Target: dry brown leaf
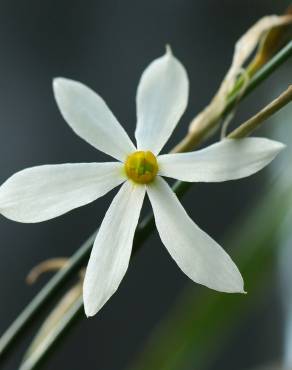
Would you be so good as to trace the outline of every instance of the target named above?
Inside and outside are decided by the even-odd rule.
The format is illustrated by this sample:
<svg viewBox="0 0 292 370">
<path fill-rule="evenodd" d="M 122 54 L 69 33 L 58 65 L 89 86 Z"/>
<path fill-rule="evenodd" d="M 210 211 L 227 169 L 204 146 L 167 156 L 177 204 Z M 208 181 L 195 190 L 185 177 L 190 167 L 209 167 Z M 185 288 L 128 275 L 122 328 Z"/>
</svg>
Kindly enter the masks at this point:
<svg viewBox="0 0 292 370">
<path fill-rule="evenodd" d="M 41 275 L 46 272 L 59 270 L 64 267 L 68 260 L 69 259 L 64 257 L 61 257 L 57 258 L 53 258 L 42 262 L 33 268 L 29 273 L 26 278 L 26 282 L 29 284 L 32 284 L 36 282 L 40 275 Z"/>
<path fill-rule="evenodd" d="M 289 17 L 292 18 L 292 5 L 286 10 L 287 21 L 288 22 L 272 28 L 265 36 L 261 38 L 258 48 L 257 52 L 254 58 L 247 68 L 249 75 L 252 75 L 268 61 L 287 43 L 292 39 L 292 21 L 289 22 Z"/>
<path fill-rule="evenodd" d="M 267 32 L 275 27 L 292 23 L 292 17 L 291 13 L 286 15 L 280 16 L 273 15 L 264 17 L 257 22 L 237 41 L 231 65 L 217 93 L 214 97 L 211 102 L 191 123 L 189 127 L 190 134 L 195 135 L 198 131 L 198 136 L 203 135 L 208 125 L 208 130 L 213 123 L 216 122 L 225 109 L 227 102 L 227 98 L 229 94 L 234 87 L 237 77 L 241 72 L 244 64 L 250 56 Z"/>
</svg>

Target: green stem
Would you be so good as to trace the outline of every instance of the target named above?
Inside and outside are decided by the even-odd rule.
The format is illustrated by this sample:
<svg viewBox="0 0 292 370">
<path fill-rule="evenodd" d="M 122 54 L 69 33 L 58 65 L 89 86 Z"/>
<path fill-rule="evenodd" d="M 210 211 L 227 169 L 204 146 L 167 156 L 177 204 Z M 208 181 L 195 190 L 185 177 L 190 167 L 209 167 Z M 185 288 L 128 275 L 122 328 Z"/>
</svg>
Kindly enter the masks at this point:
<svg viewBox="0 0 292 370">
<path fill-rule="evenodd" d="M 242 95 L 242 98 L 246 97 L 249 94 L 262 82 L 268 77 L 278 68 L 286 61 L 292 56 L 292 41 L 291 41 L 282 49 L 255 74 L 251 79 L 246 89 Z M 240 92 L 240 87 L 238 87 L 233 93 L 232 97 L 230 97 L 226 108 L 224 112 L 224 115 L 230 112 L 237 103 L 237 97 Z"/>
<path fill-rule="evenodd" d="M 84 264 L 89 257 L 96 231 L 75 253 L 70 259 L 67 265 L 57 273 L 53 277 L 42 289 L 37 295 L 25 308 L 0 339 L 0 361 L 3 361 L 6 356 L 12 348 L 13 344 L 19 339 L 24 331 L 34 318 L 39 314 L 41 310 L 56 292 L 60 290 L 65 282 Z M 292 54 L 292 41 L 273 57 L 251 80 L 243 96 L 245 96 L 251 92 L 277 68 L 289 58 Z M 134 251 L 138 250 L 142 244 L 142 241 L 150 234 L 154 227 L 154 223 L 153 216 L 149 216 L 139 225 L 135 239 L 135 246 Z M 190 184 L 184 183 L 177 181 L 174 186 L 174 189 L 180 196 L 189 189 Z M 224 113 L 230 111 L 237 102 L 238 92 L 236 92 L 230 100 Z"/>
<path fill-rule="evenodd" d="M 74 254 L 70 259 L 67 265 L 62 269 L 57 272 L 26 307 L 0 339 L 0 357 L 3 361 L 5 357 L 18 337 L 30 323 L 36 315 L 45 305 L 56 292 L 62 287 L 63 283 L 79 270 L 81 266 L 86 260 L 95 238 L 96 232 L 90 236 Z"/>
</svg>

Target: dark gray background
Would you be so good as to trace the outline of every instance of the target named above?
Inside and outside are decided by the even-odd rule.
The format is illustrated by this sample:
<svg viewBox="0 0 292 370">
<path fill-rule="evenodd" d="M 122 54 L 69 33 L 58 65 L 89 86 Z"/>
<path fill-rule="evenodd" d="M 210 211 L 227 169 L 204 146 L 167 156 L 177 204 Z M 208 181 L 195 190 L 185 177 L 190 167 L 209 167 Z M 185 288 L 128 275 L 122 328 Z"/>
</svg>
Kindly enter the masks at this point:
<svg viewBox="0 0 292 370">
<path fill-rule="evenodd" d="M 186 67 L 190 80 L 190 102 L 188 109 L 170 142 L 168 148 L 184 136 L 189 121 L 211 98 L 230 62 L 235 41 L 252 23 L 265 14 L 280 13 L 288 5 L 288 1 L 272 0 L 209 0 L 81 1 L 74 0 L 28 1 L 0 0 L 0 178 L 1 182 L 18 170 L 38 164 L 108 160 L 106 156 L 98 152 L 73 134 L 60 115 L 53 98 L 51 83 L 54 76 L 63 76 L 82 81 L 97 91 L 106 101 L 132 138 L 135 126 L 135 96 L 137 84 L 142 71 L 153 59 L 163 54 L 166 42 L 171 44 L 173 51 Z M 82 321 L 58 349 L 45 368 L 79 370 L 85 368 L 101 370 L 124 369 L 133 355 L 137 353 L 152 330 L 175 300 L 187 280 L 171 259 L 155 233 L 132 264 L 118 292 L 94 319 Z M 4 330 L 42 285 L 44 279 L 33 287 L 26 287 L 24 280 L 27 272 L 40 261 L 57 256 L 70 256 L 87 236 L 100 224 L 114 192 L 94 203 L 48 222 L 32 225 L 20 224 L 1 218 L 0 223 L 1 240 L 0 257 L 0 332 Z M 232 183 L 196 185 L 184 199 L 183 203 L 193 219 L 216 239 L 220 240 L 229 227 L 260 193 L 267 173 L 263 171 L 253 177 Z M 240 326 L 237 337 L 214 366 L 214 369 L 240 369 L 279 357 L 281 352 L 280 316 L 275 301 L 275 294 L 271 294 L 263 305 Z M 260 90 L 259 94 L 250 96 L 238 117 L 248 117 L 270 99 L 265 93 L 278 82 L 271 78 Z M 7 362 L 7 369 L 15 370 L 27 343 L 22 343 L 16 357 Z"/>
</svg>

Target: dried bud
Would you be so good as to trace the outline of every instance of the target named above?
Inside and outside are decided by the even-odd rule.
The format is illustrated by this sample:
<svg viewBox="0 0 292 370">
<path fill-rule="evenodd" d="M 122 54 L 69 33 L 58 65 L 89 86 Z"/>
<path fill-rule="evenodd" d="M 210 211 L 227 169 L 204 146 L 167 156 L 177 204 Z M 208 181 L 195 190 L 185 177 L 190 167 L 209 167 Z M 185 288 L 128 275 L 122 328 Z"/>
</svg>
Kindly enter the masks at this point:
<svg viewBox="0 0 292 370">
<path fill-rule="evenodd" d="M 283 23 L 279 25 L 274 27 L 265 34 L 261 39 L 258 48 L 257 52 L 254 58 L 247 68 L 249 76 L 251 76 L 260 68 L 266 63 L 282 48 L 292 39 L 292 4 L 287 10 L 283 18 Z"/>
</svg>

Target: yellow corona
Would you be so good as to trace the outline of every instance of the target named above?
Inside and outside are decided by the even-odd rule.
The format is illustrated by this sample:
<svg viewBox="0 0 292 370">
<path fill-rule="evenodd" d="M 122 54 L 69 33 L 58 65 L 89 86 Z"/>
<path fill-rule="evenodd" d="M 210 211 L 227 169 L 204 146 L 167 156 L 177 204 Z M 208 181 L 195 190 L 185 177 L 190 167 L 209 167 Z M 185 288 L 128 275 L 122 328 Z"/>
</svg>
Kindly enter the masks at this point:
<svg viewBox="0 0 292 370">
<path fill-rule="evenodd" d="M 146 184 L 152 182 L 156 176 L 158 171 L 158 165 L 156 157 L 151 151 L 137 151 L 128 156 L 125 163 L 125 170 L 128 178 L 137 183 L 142 184 Z"/>
</svg>

